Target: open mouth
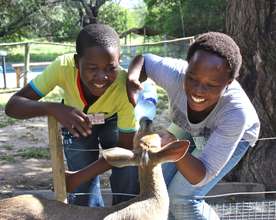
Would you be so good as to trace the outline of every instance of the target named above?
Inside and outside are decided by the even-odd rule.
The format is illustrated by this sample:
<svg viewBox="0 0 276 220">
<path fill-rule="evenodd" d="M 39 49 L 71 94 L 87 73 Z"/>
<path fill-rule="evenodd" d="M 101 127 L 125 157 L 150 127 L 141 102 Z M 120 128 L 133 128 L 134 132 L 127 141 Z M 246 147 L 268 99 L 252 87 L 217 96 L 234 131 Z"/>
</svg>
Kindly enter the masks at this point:
<svg viewBox="0 0 276 220">
<path fill-rule="evenodd" d="M 196 103 L 202 103 L 207 99 L 201 98 L 199 98 L 191 95 L 191 99 Z"/>
<path fill-rule="evenodd" d="M 107 84 L 103 83 L 105 84 L 100 84 L 94 83 L 94 86 L 98 88 L 102 88 Z"/>
</svg>

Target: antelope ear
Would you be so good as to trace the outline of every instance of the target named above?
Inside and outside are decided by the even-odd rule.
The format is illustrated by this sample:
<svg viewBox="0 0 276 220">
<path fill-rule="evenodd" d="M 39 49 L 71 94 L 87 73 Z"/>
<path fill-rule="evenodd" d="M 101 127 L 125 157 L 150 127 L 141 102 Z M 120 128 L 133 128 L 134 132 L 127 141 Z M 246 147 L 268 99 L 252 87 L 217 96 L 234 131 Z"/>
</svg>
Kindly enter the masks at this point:
<svg viewBox="0 0 276 220">
<path fill-rule="evenodd" d="M 190 143 L 188 140 L 181 140 L 179 141 L 174 141 L 169 143 L 163 147 L 157 152 L 156 152 L 154 157 L 156 157 L 158 162 L 164 163 L 165 162 L 175 162 L 179 160 L 184 157 L 188 150 Z"/>
<path fill-rule="evenodd" d="M 133 152 L 124 148 L 116 147 L 108 149 L 104 150 L 103 150 L 102 154 L 105 160 L 107 161 L 109 165 L 114 166 L 119 168 L 122 167 L 129 166 L 133 166 L 138 165 L 138 161 Z"/>
</svg>

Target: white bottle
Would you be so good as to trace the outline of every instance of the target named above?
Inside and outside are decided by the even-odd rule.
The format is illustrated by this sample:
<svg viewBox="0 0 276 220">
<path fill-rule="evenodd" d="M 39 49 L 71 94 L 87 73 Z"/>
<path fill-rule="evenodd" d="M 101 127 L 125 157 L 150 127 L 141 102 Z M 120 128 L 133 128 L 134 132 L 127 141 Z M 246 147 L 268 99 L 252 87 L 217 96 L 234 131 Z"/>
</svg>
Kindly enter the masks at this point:
<svg viewBox="0 0 276 220">
<path fill-rule="evenodd" d="M 138 121 L 143 117 L 147 117 L 148 119 L 153 120 L 156 114 L 157 95 L 157 91 L 155 86 L 152 82 L 146 81 L 142 83 L 142 86 L 143 88 L 140 92 L 138 96 L 137 102 L 135 108 L 135 116 Z"/>
</svg>

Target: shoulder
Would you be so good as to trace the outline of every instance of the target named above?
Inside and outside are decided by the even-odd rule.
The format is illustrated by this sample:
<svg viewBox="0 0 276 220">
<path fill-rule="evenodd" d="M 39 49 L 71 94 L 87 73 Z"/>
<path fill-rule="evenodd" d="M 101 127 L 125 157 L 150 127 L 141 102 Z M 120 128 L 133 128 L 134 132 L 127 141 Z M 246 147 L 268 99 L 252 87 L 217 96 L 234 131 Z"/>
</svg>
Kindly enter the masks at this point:
<svg viewBox="0 0 276 220">
<path fill-rule="evenodd" d="M 114 83 L 123 88 L 126 88 L 126 85 L 127 73 L 128 75 L 127 71 L 128 70 L 126 70 L 120 66 L 118 72 L 116 80 L 115 79 Z"/>
<path fill-rule="evenodd" d="M 227 132 L 238 132 L 243 129 L 245 130 L 254 128 L 254 127 L 258 128 L 260 124 L 259 118 L 253 105 L 248 97 L 245 92 L 237 81 L 235 80 L 229 87 L 220 101 L 218 111 L 218 117 L 216 122 L 219 127 L 229 131 Z"/>
<path fill-rule="evenodd" d="M 128 102 L 128 98 L 127 94 L 126 85 L 127 74 L 126 70 L 121 67 L 119 67 L 118 73 L 116 79 L 112 84 L 110 89 L 113 91 L 111 92 L 117 95 L 118 99 L 117 101 L 121 103 L 124 102 Z"/>
<path fill-rule="evenodd" d="M 237 80 L 234 80 L 228 87 L 222 97 L 222 104 L 227 111 L 230 109 L 241 109 L 239 110 L 247 113 L 247 114 L 256 112 L 254 107 L 252 103 L 247 95 Z"/>
<path fill-rule="evenodd" d="M 75 66 L 74 61 L 74 54 L 72 53 L 68 53 L 70 54 L 65 54 L 57 57 L 55 61 L 55 62 L 59 63 L 60 66 L 67 67 L 73 67 Z"/>
<path fill-rule="evenodd" d="M 185 72 L 183 71 L 187 69 L 188 63 L 186 60 L 174 58 L 168 57 L 163 57 L 152 54 L 144 54 L 143 56 L 145 60 L 145 63 L 146 67 L 152 65 L 156 64 L 158 66 L 156 67 L 162 68 L 163 66 L 167 66 L 166 67 L 179 72 Z"/>
</svg>

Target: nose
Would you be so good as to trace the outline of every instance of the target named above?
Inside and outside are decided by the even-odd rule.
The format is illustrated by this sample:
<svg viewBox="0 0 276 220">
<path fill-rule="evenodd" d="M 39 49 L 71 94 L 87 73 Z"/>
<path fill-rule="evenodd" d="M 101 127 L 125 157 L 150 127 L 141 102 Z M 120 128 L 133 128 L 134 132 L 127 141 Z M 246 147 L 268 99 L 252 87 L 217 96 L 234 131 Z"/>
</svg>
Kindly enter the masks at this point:
<svg viewBox="0 0 276 220">
<path fill-rule="evenodd" d="M 101 70 L 97 71 L 97 73 L 95 75 L 95 79 L 98 80 L 103 81 L 108 79 L 108 75 L 106 71 L 102 70 Z"/>
<path fill-rule="evenodd" d="M 208 91 L 208 87 L 205 85 L 199 82 L 198 82 L 194 84 L 193 87 L 194 92 L 199 95 L 202 94 L 203 94 Z"/>
</svg>

